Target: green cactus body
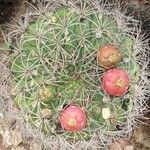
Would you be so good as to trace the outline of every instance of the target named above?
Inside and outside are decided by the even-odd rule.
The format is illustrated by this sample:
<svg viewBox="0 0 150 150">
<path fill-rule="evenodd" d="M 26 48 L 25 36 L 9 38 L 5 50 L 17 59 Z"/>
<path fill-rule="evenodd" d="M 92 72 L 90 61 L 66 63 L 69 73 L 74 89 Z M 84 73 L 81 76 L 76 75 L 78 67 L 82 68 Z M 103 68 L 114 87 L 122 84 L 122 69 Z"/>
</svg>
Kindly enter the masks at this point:
<svg viewBox="0 0 150 150">
<path fill-rule="evenodd" d="M 36 17 L 33 22 L 31 22 L 26 30 L 20 37 L 21 48 L 19 47 L 20 52 L 15 52 L 10 56 L 11 64 L 12 78 L 11 76 L 12 88 L 16 89 L 14 96 L 14 101 L 17 106 L 27 112 L 27 117 L 31 124 L 35 125 L 46 134 L 58 134 L 60 135 L 69 141 L 87 140 L 91 139 L 92 135 L 100 131 L 106 131 L 110 132 L 117 131 L 117 125 L 122 125 L 126 124 L 128 111 L 129 111 L 128 107 L 129 103 L 132 103 L 132 99 L 125 97 L 134 95 L 136 82 L 137 82 L 138 71 L 140 68 L 132 56 L 133 52 L 134 39 L 127 33 L 126 33 L 119 28 L 114 16 L 103 12 L 101 13 L 87 4 L 86 3 L 87 13 L 86 11 L 82 14 L 77 8 L 81 6 L 76 5 L 76 7 L 62 5 L 62 6 Z M 126 70 L 129 74 L 131 82 L 128 92 L 122 97 L 117 98 L 106 95 L 101 89 L 100 80 L 105 70 L 96 62 L 96 53 L 102 45 L 115 43 L 120 49 L 123 56 L 123 61 L 118 64 L 118 67 Z M 65 106 L 70 105 L 71 104 L 76 104 L 84 108 L 88 119 L 86 127 L 80 132 L 76 133 L 71 133 L 62 129 L 58 121 L 59 115 Z M 44 118 L 41 117 L 41 113 L 43 109 L 48 109 L 48 112 L 51 113 L 50 117 Z M 104 101 L 104 99 L 108 99 L 108 101 Z"/>
</svg>

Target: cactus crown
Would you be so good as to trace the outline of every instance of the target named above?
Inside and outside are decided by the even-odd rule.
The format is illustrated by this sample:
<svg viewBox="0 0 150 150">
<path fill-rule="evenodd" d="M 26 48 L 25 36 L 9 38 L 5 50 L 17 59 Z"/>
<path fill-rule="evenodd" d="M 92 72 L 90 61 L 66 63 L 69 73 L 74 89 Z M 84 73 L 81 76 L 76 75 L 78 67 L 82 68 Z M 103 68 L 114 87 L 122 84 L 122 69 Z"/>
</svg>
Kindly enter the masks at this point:
<svg viewBox="0 0 150 150">
<path fill-rule="evenodd" d="M 132 34 L 134 25 L 130 26 L 126 26 L 128 22 L 128 18 L 123 17 L 119 20 L 117 14 L 110 9 L 103 9 L 100 4 L 89 0 L 77 2 L 71 1 L 64 1 L 50 2 L 49 7 L 44 7 L 44 13 L 40 10 L 30 16 L 26 16 L 26 18 L 35 16 L 32 20 L 16 39 L 17 42 L 12 46 L 14 52 L 10 55 L 11 69 L 12 74 L 11 79 L 11 93 L 13 96 L 16 107 L 24 111 L 26 122 L 36 127 L 45 134 L 56 138 L 58 134 L 64 141 L 64 139 L 70 142 L 85 141 L 89 142 L 94 137 L 98 137 L 103 144 L 107 141 L 108 135 L 112 136 L 118 134 L 123 135 L 129 132 L 132 128 L 135 119 L 131 114 L 139 111 L 135 107 L 139 106 L 140 109 L 142 104 L 138 104 L 138 100 L 134 99 L 136 91 L 137 82 L 139 82 L 140 70 L 140 66 L 135 57 L 135 43 L 136 39 Z M 130 86 L 127 93 L 121 97 L 115 97 L 107 95 L 101 88 L 101 78 L 105 70 L 98 62 L 96 56 L 98 49 L 106 44 L 113 44 L 119 47 L 123 56 L 123 60 L 118 64 L 119 68 L 122 68 L 128 72 L 130 79 Z M 80 132 L 67 132 L 60 126 L 59 119 L 60 113 L 71 104 L 75 104 L 81 107 L 86 111 L 87 119 L 86 127 Z M 122 86 L 123 83 L 120 80 L 116 83 Z M 121 24 L 121 20 L 125 21 Z"/>
</svg>

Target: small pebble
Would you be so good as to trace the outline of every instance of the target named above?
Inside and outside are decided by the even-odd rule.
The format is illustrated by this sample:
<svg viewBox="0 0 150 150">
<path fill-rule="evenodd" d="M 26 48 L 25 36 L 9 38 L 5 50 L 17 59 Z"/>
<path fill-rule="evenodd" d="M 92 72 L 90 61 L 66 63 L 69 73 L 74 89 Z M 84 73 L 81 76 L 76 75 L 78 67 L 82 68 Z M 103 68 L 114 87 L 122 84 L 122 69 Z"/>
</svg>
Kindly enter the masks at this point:
<svg viewBox="0 0 150 150">
<path fill-rule="evenodd" d="M 135 148 L 131 145 L 127 145 L 129 146 L 125 146 L 124 150 L 133 150 Z"/>
</svg>

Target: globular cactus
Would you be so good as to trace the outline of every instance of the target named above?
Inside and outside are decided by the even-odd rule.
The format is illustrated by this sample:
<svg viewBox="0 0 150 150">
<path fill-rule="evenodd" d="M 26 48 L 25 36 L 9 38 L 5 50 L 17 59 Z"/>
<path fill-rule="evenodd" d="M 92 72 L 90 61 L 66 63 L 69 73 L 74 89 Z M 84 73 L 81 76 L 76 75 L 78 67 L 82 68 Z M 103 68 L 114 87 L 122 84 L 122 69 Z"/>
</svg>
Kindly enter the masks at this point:
<svg viewBox="0 0 150 150">
<path fill-rule="evenodd" d="M 27 12 L 24 19 L 24 24 L 20 24 L 22 26 L 8 35 L 13 35 L 11 46 L 12 53 L 10 54 L 11 72 L 11 93 L 13 96 L 13 101 L 16 107 L 25 113 L 25 122 L 34 128 L 39 129 L 40 136 L 43 134 L 45 140 L 49 141 L 49 147 L 54 146 L 55 149 L 70 149 L 74 147 L 79 149 L 86 148 L 95 149 L 100 147 L 105 148 L 105 144 L 110 143 L 113 137 L 126 135 L 132 131 L 138 117 L 142 116 L 145 109 L 145 97 L 140 90 L 145 90 L 146 86 L 143 74 L 145 70 L 141 64 L 145 65 L 146 63 L 144 52 L 146 48 L 146 41 L 144 46 L 138 37 L 136 31 L 136 22 L 120 13 L 116 10 L 106 6 L 98 1 L 87 0 L 87 1 L 60 1 L 52 1 L 43 6 L 38 9 Z M 55 142 L 51 139 L 55 138 Z M 111 75 L 106 74 L 111 72 Z"/>
</svg>

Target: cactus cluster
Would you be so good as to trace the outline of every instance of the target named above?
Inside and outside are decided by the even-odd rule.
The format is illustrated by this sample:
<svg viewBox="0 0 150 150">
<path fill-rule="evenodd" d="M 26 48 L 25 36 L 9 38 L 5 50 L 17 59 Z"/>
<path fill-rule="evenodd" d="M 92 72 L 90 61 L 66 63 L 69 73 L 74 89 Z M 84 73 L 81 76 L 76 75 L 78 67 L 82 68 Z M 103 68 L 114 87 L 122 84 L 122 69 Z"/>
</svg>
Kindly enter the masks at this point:
<svg viewBox="0 0 150 150">
<path fill-rule="evenodd" d="M 70 143 L 81 141 L 89 141 L 94 137 L 102 138 L 103 139 L 105 134 L 114 135 L 118 133 L 121 135 L 130 132 L 137 114 L 143 105 L 142 101 L 138 106 L 138 100 L 134 99 L 137 91 L 137 83 L 140 82 L 140 66 L 135 57 L 135 44 L 136 38 L 132 33 L 134 26 L 131 21 L 129 23 L 127 18 L 119 16 L 109 8 L 103 8 L 103 4 L 99 4 L 99 1 L 91 1 L 52 1 L 35 12 L 27 13 L 24 21 L 28 21 L 26 27 L 13 40 L 14 44 L 11 43 L 11 50 L 14 51 L 10 54 L 11 72 L 11 93 L 13 98 L 14 106 L 25 113 L 25 121 L 36 128 L 45 135 L 57 137 L 57 135 Z M 122 25 L 120 20 L 124 20 Z M 106 144 L 105 139 L 102 144 Z"/>
</svg>

